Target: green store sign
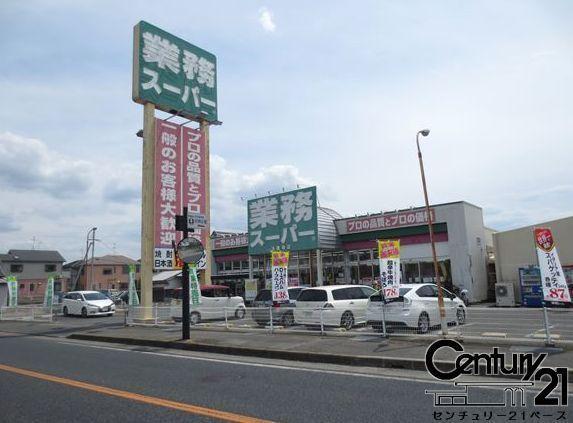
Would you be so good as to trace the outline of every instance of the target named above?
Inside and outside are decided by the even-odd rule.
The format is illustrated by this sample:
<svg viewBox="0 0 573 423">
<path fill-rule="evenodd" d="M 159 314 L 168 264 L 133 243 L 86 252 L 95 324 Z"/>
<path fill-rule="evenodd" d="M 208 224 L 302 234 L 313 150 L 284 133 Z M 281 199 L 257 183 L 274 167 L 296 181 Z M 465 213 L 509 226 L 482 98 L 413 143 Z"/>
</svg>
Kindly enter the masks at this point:
<svg viewBox="0 0 573 423">
<path fill-rule="evenodd" d="M 250 255 L 267 254 L 274 250 L 282 250 L 297 251 L 314 249 L 318 248 L 317 200 L 316 187 L 311 187 L 251 200 L 248 203 L 248 229 L 249 241 L 248 250 Z"/>
<path fill-rule="evenodd" d="M 132 96 L 134 101 L 141 104 L 152 103 L 159 109 L 169 113 L 178 114 L 189 118 L 204 119 L 213 122 L 217 121 L 217 91 L 216 56 L 154 26 L 142 20 L 134 28 L 133 88 Z"/>
</svg>

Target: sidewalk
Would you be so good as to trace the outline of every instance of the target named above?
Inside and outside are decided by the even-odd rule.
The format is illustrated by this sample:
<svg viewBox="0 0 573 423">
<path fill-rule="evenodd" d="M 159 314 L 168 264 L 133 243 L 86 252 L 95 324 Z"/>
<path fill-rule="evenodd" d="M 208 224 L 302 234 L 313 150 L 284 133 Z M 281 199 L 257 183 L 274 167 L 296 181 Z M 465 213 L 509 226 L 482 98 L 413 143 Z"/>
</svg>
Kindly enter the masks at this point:
<svg viewBox="0 0 573 423">
<path fill-rule="evenodd" d="M 383 339 L 378 336 L 367 335 L 350 337 L 311 336 L 303 334 L 268 334 L 264 333 L 199 330 L 191 330 L 191 340 L 181 341 L 181 328 L 133 327 L 109 327 L 71 334 L 68 338 L 115 343 L 208 352 L 215 353 L 291 360 L 374 367 L 388 367 L 427 371 L 424 360 L 426 348 L 436 338 L 419 340 Z M 567 350 L 553 349 L 544 362 L 544 366 L 559 367 L 569 367 L 573 361 L 573 351 Z M 444 371 L 453 368 L 454 352 L 449 349 L 442 349 L 435 355 Z M 464 352 L 473 354 L 492 351 L 493 345 L 475 344 L 464 342 Z M 506 354 L 516 352 L 539 352 L 539 348 L 529 346 L 499 346 L 499 351 Z M 573 376 L 571 368 L 569 374 Z"/>
</svg>

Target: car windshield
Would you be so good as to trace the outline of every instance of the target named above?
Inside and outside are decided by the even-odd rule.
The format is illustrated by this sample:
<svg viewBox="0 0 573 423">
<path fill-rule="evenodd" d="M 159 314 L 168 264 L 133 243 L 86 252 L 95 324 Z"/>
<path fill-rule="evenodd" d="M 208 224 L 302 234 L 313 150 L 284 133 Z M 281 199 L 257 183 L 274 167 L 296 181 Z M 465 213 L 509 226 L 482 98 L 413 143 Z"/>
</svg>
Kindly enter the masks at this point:
<svg viewBox="0 0 573 423">
<path fill-rule="evenodd" d="M 87 293 L 83 294 L 86 301 L 103 300 L 109 299 L 108 298 L 108 297 L 101 293 L 97 292 L 98 293 Z"/>
<path fill-rule="evenodd" d="M 288 289 L 289 299 L 292 300 L 297 300 L 298 296 L 299 296 L 303 289 L 304 288 L 290 288 Z"/>
</svg>

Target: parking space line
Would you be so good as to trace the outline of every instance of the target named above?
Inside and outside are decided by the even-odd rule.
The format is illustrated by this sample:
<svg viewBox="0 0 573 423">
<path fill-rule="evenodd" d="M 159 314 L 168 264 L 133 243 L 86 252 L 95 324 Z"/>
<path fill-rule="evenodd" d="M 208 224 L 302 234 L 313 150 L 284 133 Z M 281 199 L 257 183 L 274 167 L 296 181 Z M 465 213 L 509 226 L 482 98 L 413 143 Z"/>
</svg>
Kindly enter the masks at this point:
<svg viewBox="0 0 573 423">
<path fill-rule="evenodd" d="M 270 421 L 218 410 L 164 399 L 130 392 L 60 377 L 28 370 L 1 364 L 0 365 L 0 370 L 20 375 L 42 380 L 61 384 L 102 394 L 140 402 L 152 405 L 178 410 L 192 414 L 204 416 L 230 422 L 243 423 L 264 423 Z"/>
</svg>

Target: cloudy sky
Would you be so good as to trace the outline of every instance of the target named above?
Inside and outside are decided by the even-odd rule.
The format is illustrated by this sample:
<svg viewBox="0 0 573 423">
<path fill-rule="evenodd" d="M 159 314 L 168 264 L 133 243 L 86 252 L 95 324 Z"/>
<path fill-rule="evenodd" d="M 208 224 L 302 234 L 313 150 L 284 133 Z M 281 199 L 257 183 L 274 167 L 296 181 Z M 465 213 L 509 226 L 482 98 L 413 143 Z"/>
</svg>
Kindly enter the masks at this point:
<svg viewBox="0 0 573 423">
<path fill-rule="evenodd" d="M 570 1 L 268 1 L 156 2 L 80 1 L 6 1 L 0 4 L 0 251 L 31 247 L 57 249 L 69 260 L 80 258 L 89 227 L 98 226 L 96 255 L 115 252 L 139 258 L 141 143 L 134 133 L 142 127 L 142 107 L 131 100 L 132 27 L 143 19 L 218 55 L 219 117 L 225 124 L 211 129 L 213 226 L 215 230 L 246 229 L 246 198 L 299 186 L 318 185 L 320 203 L 348 215 L 422 205 L 423 201 L 414 138 L 416 131 L 429 126 L 432 134 L 422 142 L 431 203 L 465 200 L 483 207 L 485 224 L 500 230 L 573 215 L 573 123 L 571 103 L 573 96 L 573 6 Z"/>
</svg>

